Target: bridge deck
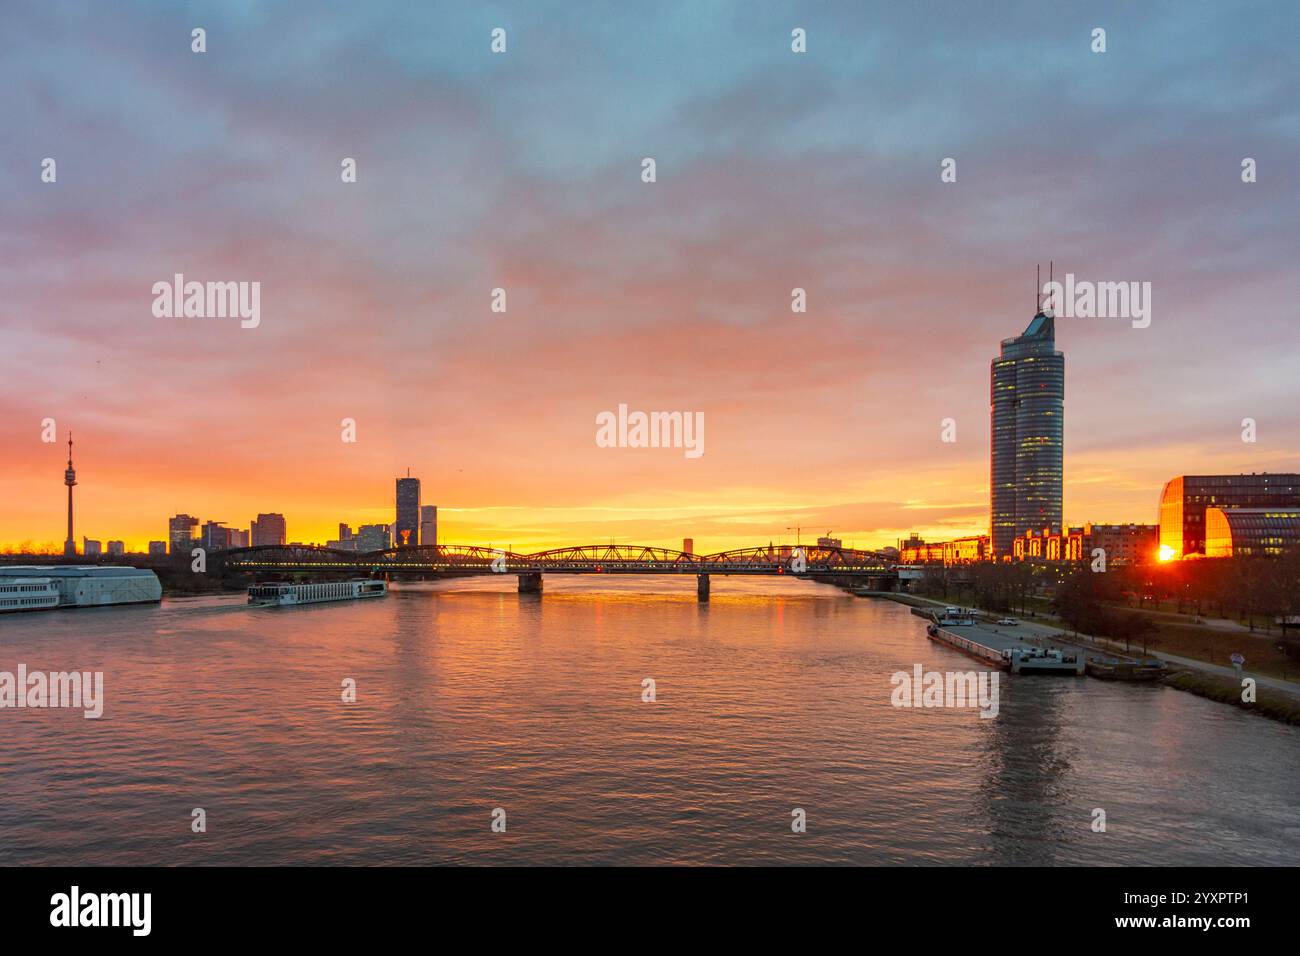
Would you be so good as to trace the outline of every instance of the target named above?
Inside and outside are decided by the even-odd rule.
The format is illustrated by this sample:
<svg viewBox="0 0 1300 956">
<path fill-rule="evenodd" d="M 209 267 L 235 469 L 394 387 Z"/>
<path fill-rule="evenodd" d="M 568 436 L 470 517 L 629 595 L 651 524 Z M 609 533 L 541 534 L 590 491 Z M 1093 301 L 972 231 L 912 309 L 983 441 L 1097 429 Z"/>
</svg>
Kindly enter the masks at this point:
<svg viewBox="0 0 1300 956">
<path fill-rule="evenodd" d="M 266 546 L 215 552 L 208 557 L 229 569 L 256 571 L 282 570 L 303 572 L 504 574 L 545 573 L 582 574 L 686 574 L 813 575 L 840 574 L 893 576 L 895 569 L 877 553 L 847 549 L 793 548 L 756 548 L 698 556 L 663 548 L 617 545 L 589 545 L 524 555 L 474 546 L 446 546 L 391 549 L 362 553 L 306 546 Z"/>
</svg>

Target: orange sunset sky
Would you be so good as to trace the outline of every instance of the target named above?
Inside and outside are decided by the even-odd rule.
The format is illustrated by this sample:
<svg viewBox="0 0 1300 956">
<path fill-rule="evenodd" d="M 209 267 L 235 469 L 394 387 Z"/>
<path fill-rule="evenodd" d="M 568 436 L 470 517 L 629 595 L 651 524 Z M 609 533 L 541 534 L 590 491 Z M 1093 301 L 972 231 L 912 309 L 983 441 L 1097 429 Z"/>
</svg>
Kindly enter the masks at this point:
<svg viewBox="0 0 1300 956">
<path fill-rule="evenodd" d="M 884 546 L 915 531 L 932 540 L 988 531 L 988 362 L 1034 315 L 1036 261 L 1086 280 L 1151 282 L 1151 327 L 1116 319 L 1057 319 L 1057 345 L 1066 355 L 1065 520 L 1154 522 L 1161 483 L 1180 473 L 1300 470 L 1300 350 L 1295 349 L 1295 241 L 1297 104 L 1282 74 L 1285 37 L 1228 11 L 1190 10 L 1175 25 L 1123 4 L 1111 14 L 1112 53 L 1089 54 L 1087 16 L 1045 18 L 1029 4 L 996 21 L 956 5 L 940 38 L 920 10 L 803 10 L 810 52 L 793 57 L 783 10 L 626 9 L 601 18 L 512 12 L 508 54 L 488 52 L 493 14 L 430 5 L 399 22 L 354 6 L 335 18 L 234 3 L 208 12 L 208 53 L 189 51 L 190 17 L 167 6 L 76 15 L 46 8 L 16 11 L 0 38 L 3 103 L 0 409 L 0 548 L 62 547 L 67 429 L 76 437 L 76 533 L 142 550 L 178 511 L 245 529 L 258 512 L 283 512 L 291 541 L 326 541 L 339 525 L 393 521 L 394 479 L 410 468 L 439 512 L 441 540 L 526 550 L 612 540 L 714 551 L 833 533 L 856 547 Z M 261 325 L 242 329 L 237 318 L 155 318 L 151 287 L 179 272 L 189 280 L 261 282 Z M 618 408 L 704 412 L 706 450 L 597 448 L 595 416 Z M 1241 157 L 1258 159 L 1259 182 L 1241 183 Z M 808 313 L 791 313 L 792 288 L 807 289 Z M 957 182 L 940 182 L 942 158 L 957 158 Z M 357 183 L 341 182 L 342 158 L 357 159 Z M 57 159 L 57 182 L 41 182 L 42 158 Z M 59 444 L 41 442 L 43 419 L 56 420 Z M 656 158 L 657 182 L 641 182 L 642 158 Z M 490 311 L 492 289 L 507 290 L 507 312 Z M 942 419 L 956 419 L 957 442 L 941 442 Z M 341 441 L 342 419 L 355 419 L 358 441 Z M 1245 417 L 1257 420 L 1257 442 L 1241 441 Z M 1217 70 L 1202 68 L 1211 37 Z"/>
</svg>

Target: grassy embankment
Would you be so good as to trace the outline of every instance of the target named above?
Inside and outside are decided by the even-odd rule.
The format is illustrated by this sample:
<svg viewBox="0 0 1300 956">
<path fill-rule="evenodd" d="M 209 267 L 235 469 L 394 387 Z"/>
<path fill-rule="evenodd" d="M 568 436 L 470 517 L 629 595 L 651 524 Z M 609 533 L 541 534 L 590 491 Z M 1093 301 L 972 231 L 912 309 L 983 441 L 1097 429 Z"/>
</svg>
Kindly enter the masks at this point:
<svg viewBox="0 0 1300 956">
<path fill-rule="evenodd" d="M 1161 679 L 1164 684 L 1271 718 L 1291 725 L 1300 725 L 1300 701 L 1288 695 L 1276 692 L 1265 686 L 1256 688 L 1257 701 L 1245 704 L 1242 700 L 1242 688 L 1235 679 L 1186 670 L 1178 670 Z"/>
</svg>

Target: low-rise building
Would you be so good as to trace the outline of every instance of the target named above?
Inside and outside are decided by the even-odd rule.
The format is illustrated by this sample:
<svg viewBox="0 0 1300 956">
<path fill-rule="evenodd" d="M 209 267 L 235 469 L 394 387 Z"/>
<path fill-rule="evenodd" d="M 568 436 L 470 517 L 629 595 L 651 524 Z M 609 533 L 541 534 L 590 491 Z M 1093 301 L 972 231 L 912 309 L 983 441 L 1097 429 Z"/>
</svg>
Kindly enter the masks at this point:
<svg viewBox="0 0 1300 956">
<path fill-rule="evenodd" d="M 918 564 L 941 564 L 947 566 L 969 564 L 990 560 L 990 539 L 988 535 L 967 536 L 943 542 L 927 543 L 914 533 L 907 540 L 901 541 L 898 551 L 898 562 L 905 565 Z"/>
<path fill-rule="evenodd" d="M 1092 561 L 1096 556 L 1097 549 L 1104 550 L 1106 563 L 1120 565 L 1150 562 L 1156 560 L 1159 528 L 1154 525 L 1130 524 L 1098 524 L 1088 523 L 1083 526 L 1069 527 L 1059 533 L 1051 533 L 1048 529 L 1029 531 L 1013 541 L 1013 556 L 1015 560 L 1047 563 Z"/>
<path fill-rule="evenodd" d="M 944 564 L 945 542 L 927 543 L 914 533 L 904 541 L 900 542 L 899 557 L 899 563 L 906 565 L 931 564 Z"/>
<path fill-rule="evenodd" d="M 976 563 L 990 559 L 990 539 L 988 535 L 977 535 L 959 538 L 944 543 L 944 549 L 943 560 L 946 565 L 958 565 Z"/>
</svg>

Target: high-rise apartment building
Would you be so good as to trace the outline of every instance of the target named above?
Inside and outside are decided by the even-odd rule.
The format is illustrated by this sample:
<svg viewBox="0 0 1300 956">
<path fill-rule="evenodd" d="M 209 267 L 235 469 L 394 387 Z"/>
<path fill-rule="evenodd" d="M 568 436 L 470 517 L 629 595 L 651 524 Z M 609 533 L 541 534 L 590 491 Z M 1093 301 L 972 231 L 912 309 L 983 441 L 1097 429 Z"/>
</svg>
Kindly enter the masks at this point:
<svg viewBox="0 0 1300 956">
<path fill-rule="evenodd" d="M 385 550 L 391 547 L 391 540 L 388 526 L 380 524 L 360 526 L 351 540 L 355 541 L 355 550 L 362 552 Z"/>
<path fill-rule="evenodd" d="M 437 545 L 437 507 L 433 505 L 426 505 L 420 507 L 420 523 L 419 540 L 423 545 L 431 547 Z"/>
<path fill-rule="evenodd" d="M 250 523 L 249 536 L 252 547 L 263 546 L 285 545 L 287 541 L 287 533 L 286 522 L 282 514 L 276 513 L 260 514 Z"/>
<path fill-rule="evenodd" d="M 200 524 L 199 519 L 185 514 L 180 514 L 169 519 L 169 532 L 168 541 L 171 554 L 189 554 L 197 537 L 196 530 Z"/>
<path fill-rule="evenodd" d="M 227 550 L 230 546 L 230 530 L 221 521 L 211 521 L 204 523 L 202 529 L 202 546 L 208 551 Z"/>
</svg>

